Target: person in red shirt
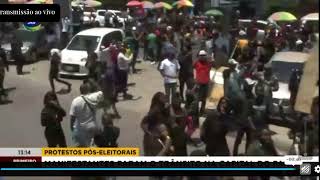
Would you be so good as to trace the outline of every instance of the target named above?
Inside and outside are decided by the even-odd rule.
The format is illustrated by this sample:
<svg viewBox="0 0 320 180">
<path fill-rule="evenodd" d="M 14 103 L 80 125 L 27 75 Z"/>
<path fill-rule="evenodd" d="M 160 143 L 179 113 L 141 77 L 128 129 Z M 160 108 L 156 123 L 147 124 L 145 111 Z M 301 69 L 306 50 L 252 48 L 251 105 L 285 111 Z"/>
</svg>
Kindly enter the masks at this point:
<svg viewBox="0 0 320 180">
<path fill-rule="evenodd" d="M 195 75 L 195 79 L 197 83 L 198 87 L 197 89 L 199 101 L 201 102 L 200 114 L 203 114 L 205 110 L 206 104 L 206 100 L 208 93 L 209 84 L 210 80 L 210 71 L 213 65 L 213 61 L 209 61 L 207 56 L 207 52 L 203 50 L 202 49 L 199 53 L 199 58 L 194 64 Z"/>
</svg>

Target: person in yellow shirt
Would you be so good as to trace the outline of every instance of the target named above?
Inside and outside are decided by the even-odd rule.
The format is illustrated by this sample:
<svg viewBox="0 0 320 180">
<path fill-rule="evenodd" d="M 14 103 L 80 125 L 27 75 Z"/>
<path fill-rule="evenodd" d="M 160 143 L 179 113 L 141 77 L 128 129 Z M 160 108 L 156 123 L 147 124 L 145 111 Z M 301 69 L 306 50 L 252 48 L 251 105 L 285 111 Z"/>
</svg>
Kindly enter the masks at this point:
<svg viewBox="0 0 320 180">
<path fill-rule="evenodd" d="M 247 38 L 246 37 L 246 33 L 244 31 L 240 31 L 239 34 L 238 47 L 242 50 L 246 47 L 248 46 L 249 42 Z"/>
<path fill-rule="evenodd" d="M 239 33 L 239 37 L 238 39 L 235 47 L 230 58 L 231 59 L 238 59 L 238 57 L 242 54 L 243 50 L 247 48 L 249 44 L 249 41 L 246 37 L 246 32 L 242 30 Z"/>
</svg>

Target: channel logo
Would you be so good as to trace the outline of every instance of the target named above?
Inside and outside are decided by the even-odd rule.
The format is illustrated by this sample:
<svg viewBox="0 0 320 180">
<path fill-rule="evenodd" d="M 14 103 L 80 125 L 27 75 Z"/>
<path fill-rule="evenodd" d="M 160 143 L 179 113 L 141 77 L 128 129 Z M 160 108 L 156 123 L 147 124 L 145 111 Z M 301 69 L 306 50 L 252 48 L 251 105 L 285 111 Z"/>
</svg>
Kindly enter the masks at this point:
<svg viewBox="0 0 320 180">
<path fill-rule="evenodd" d="M 41 26 L 42 25 L 38 22 L 27 22 L 23 24 L 24 28 L 29 31 L 36 31 L 40 30 Z"/>
</svg>

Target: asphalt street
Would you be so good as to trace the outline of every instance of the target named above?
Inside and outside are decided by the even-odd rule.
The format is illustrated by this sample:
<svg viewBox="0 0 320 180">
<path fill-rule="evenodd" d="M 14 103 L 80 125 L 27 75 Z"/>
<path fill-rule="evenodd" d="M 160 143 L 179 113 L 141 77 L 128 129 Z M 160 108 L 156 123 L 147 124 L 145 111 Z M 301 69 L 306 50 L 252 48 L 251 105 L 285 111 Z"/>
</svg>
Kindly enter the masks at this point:
<svg viewBox="0 0 320 180">
<path fill-rule="evenodd" d="M 1 139 L 0 143 L 0 147 L 42 147 L 46 146 L 46 141 L 44 135 L 44 130 L 40 123 L 40 113 L 43 106 L 43 96 L 50 88 L 48 77 L 49 61 L 41 61 L 34 64 L 25 66 L 24 70 L 30 73 L 22 76 L 17 76 L 14 65 L 10 67 L 10 72 L 6 74 L 5 83 L 5 87 L 11 89 L 9 97 L 13 102 L 10 104 L 0 105 L 0 135 Z M 117 106 L 122 118 L 115 123 L 121 130 L 119 141 L 119 146 L 128 147 L 140 147 L 142 152 L 142 143 L 143 133 L 140 127 L 140 121 L 147 112 L 149 108 L 152 96 L 158 91 L 164 91 L 162 79 L 159 72 L 156 69 L 156 65 L 152 65 L 147 62 L 138 63 L 136 68 L 141 69 L 139 74 L 129 75 L 129 84 L 136 83 L 129 87 L 129 92 L 138 100 L 120 101 Z M 72 92 L 68 94 L 58 96 L 60 103 L 68 112 L 73 99 L 79 95 L 79 87 L 82 81 L 78 79 L 65 79 L 72 83 Z M 291 144 L 291 142 L 286 135 L 288 131 L 287 129 L 274 126 L 270 128 L 277 133 L 273 138 L 277 147 L 283 152 L 287 152 Z M 70 177 L 7 177 L 6 180 L 36 180 L 40 179 L 53 180 L 66 180 Z M 72 146 L 69 115 L 62 122 L 68 145 Z M 232 150 L 235 135 L 231 134 L 228 137 L 229 148 Z M 120 177 L 116 179 L 123 179 L 138 180 L 146 179 L 146 177 Z M 243 152 L 245 142 L 240 145 L 240 153 Z M 63 85 L 56 83 L 57 89 L 63 88 Z M 191 146 L 187 148 L 189 152 L 196 148 Z"/>
</svg>

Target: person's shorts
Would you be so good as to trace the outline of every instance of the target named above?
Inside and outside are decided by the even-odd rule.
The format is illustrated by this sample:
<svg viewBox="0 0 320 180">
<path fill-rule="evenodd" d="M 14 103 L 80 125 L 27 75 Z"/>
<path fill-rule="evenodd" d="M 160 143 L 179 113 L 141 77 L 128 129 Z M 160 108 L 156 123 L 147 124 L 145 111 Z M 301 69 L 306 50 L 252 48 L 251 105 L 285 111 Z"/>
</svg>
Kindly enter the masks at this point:
<svg viewBox="0 0 320 180">
<path fill-rule="evenodd" d="M 208 95 L 209 84 L 198 84 L 198 94 L 199 100 L 206 100 L 206 99 Z"/>
</svg>

